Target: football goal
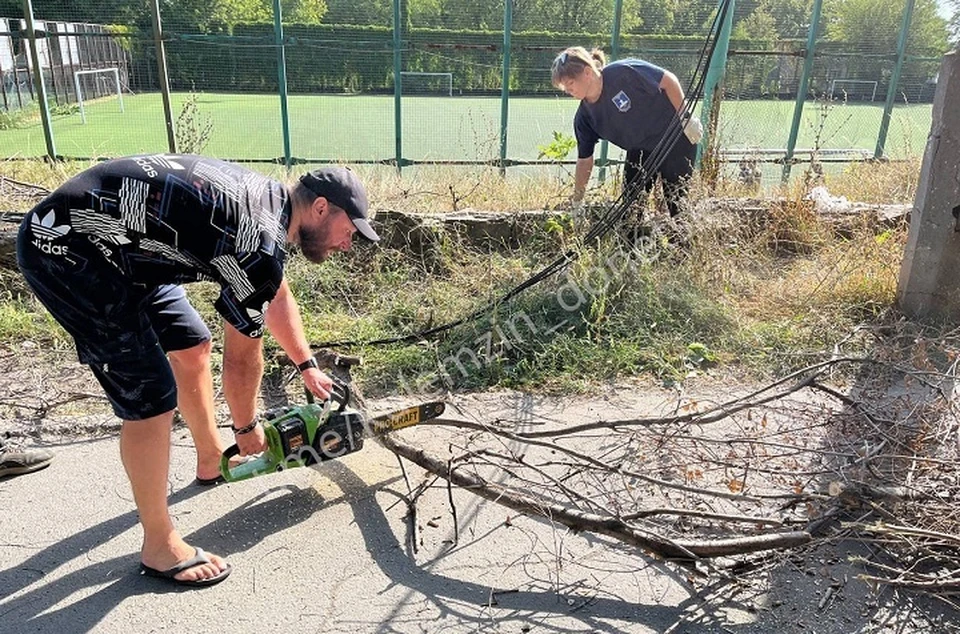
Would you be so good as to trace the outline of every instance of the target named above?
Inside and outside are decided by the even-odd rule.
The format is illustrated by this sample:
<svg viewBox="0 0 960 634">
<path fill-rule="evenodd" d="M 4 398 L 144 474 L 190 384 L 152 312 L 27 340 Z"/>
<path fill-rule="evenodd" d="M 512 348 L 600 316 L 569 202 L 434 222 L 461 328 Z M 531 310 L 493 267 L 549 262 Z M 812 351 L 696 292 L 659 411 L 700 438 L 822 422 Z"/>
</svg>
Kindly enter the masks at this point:
<svg viewBox="0 0 960 634">
<path fill-rule="evenodd" d="M 833 79 L 830 85 L 830 98 L 842 97 L 844 100 L 861 101 L 875 101 L 878 85 L 878 81 L 865 80 Z"/>
<path fill-rule="evenodd" d="M 120 113 L 124 111 L 119 71 L 117 67 L 112 68 L 92 69 L 75 71 L 74 78 L 76 96 L 82 123 L 86 123 L 84 103 L 80 77 L 87 75 L 112 75 L 114 79 L 112 83 L 118 97 Z M 101 80 L 109 81 L 109 77 L 96 77 Z"/>
<path fill-rule="evenodd" d="M 401 71 L 401 90 L 402 94 L 421 95 L 435 95 L 453 96 L 453 72 L 423 72 Z"/>
</svg>

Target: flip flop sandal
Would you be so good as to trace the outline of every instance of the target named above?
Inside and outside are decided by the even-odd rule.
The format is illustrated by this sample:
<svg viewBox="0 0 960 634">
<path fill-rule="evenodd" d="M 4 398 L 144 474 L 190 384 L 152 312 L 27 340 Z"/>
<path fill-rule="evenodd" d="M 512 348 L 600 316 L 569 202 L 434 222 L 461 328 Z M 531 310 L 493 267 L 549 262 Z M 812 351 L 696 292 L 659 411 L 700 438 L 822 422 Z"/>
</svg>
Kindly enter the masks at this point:
<svg viewBox="0 0 960 634">
<path fill-rule="evenodd" d="M 205 487 L 217 485 L 226 481 L 222 474 L 212 478 L 201 478 L 197 477 L 194 481 L 194 484 Z"/>
<path fill-rule="evenodd" d="M 195 547 L 196 553 L 193 557 L 176 565 L 168 570 L 162 571 L 147 566 L 141 562 L 140 567 L 140 575 L 158 578 L 170 581 L 175 584 L 190 587 L 205 587 L 214 585 L 226 579 L 232 571 L 232 566 L 229 565 L 217 575 L 209 578 L 193 580 L 187 580 L 175 579 L 176 575 L 195 566 L 212 563 L 210 557 L 199 547 Z"/>
<path fill-rule="evenodd" d="M 222 474 L 219 474 L 212 478 L 203 478 L 197 477 L 192 484 L 203 487 L 207 487 L 216 485 L 227 482 Z M 230 467 L 233 468 L 240 464 L 242 464 L 251 458 L 247 456 L 242 458 L 230 461 Z"/>
</svg>

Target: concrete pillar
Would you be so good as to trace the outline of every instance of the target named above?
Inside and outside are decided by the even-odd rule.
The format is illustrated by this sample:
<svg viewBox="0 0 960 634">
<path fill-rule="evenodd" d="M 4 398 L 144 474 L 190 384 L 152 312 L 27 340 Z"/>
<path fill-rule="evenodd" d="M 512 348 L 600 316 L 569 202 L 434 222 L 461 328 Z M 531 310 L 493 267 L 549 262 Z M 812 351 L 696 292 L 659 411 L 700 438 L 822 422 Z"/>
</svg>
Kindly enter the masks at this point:
<svg viewBox="0 0 960 634">
<path fill-rule="evenodd" d="M 911 218 L 907 245 L 899 279 L 898 299 L 902 310 L 911 318 L 960 322 L 960 51 L 945 56 L 942 62 L 933 109 L 933 121 L 925 152 L 915 205 Z"/>
</svg>

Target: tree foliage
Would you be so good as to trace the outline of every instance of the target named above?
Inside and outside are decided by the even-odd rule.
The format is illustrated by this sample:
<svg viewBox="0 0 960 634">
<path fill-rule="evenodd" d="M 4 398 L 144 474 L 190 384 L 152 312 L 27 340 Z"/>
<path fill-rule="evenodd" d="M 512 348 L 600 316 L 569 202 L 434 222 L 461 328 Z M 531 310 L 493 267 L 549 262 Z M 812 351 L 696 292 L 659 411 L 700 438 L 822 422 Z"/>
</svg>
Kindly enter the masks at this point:
<svg viewBox="0 0 960 634">
<path fill-rule="evenodd" d="M 953 11 L 953 16 L 949 26 L 951 42 L 955 45 L 960 46 L 960 0 L 947 0 L 946 5 Z"/>
<path fill-rule="evenodd" d="M 835 0 L 824 5 L 828 39 L 848 43 L 853 50 L 866 48 L 885 51 L 895 50 L 902 23 L 906 0 Z M 911 50 L 934 53 L 946 51 L 948 34 L 946 20 L 938 14 L 936 0 L 916 0 L 908 43 Z"/>
<path fill-rule="evenodd" d="M 776 33 L 779 38 L 788 38 L 805 37 L 808 31 L 812 15 L 813 0 L 762 0 L 758 6 L 758 11 L 762 11 L 772 16 L 776 25 Z"/>
<path fill-rule="evenodd" d="M 824 0 L 824 32 L 829 40 L 847 43 L 854 51 L 858 47 L 891 50 L 896 44 L 905 0 Z M 514 32 L 535 31 L 600 34 L 611 34 L 614 16 L 615 0 L 512 0 Z M 716 14 L 718 0 L 622 0 L 621 33 L 641 35 L 659 34 L 705 36 Z M 161 10 L 167 30 L 191 32 L 232 32 L 236 24 L 272 22 L 273 0 L 161 0 Z M 503 29 L 505 0 L 399 0 L 404 27 L 494 30 Z M 738 0 L 734 17 L 735 35 L 760 40 L 804 38 L 809 27 L 813 0 Z M 375 25 L 390 28 L 393 22 L 393 0 L 282 0 L 284 18 L 287 23 Z M 150 3 L 139 0 L 37 0 L 33 6 L 38 19 L 133 25 L 150 31 Z M 960 39 L 960 0 L 943 0 L 956 11 L 951 23 L 937 13 L 937 0 L 917 0 L 910 40 L 911 50 L 945 52 L 948 40 Z M 0 16 L 22 18 L 23 6 L 21 0 L 0 0 Z"/>
<path fill-rule="evenodd" d="M 733 37 L 740 39 L 759 40 L 773 40 L 777 39 L 777 24 L 775 19 L 771 13 L 764 8 L 758 8 L 747 17 L 739 22 L 736 26 L 733 32 Z"/>
<path fill-rule="evenodd" d="M 235 24 L 254 22 L 273 22 L 273 0 L 160 0 L 161 15 L 167 28 L 205 32 L 230 31 Z M 34 14 L 38 19 L 64 21 L 130 25 L 149 30 L 151 17 L 150 3 L 142 0 L 44 0 L 34 3 Z M 282 0 L 281 7 L 286 21 L 313 24 L 319 24 L 327 14 L 327 0 Z M 23 5 L 19 0 L 0 0 L 0 16 L 18 18 L 23 16 Z M 385 0 L 388 7 L 391 0 Z"/>
</svg>

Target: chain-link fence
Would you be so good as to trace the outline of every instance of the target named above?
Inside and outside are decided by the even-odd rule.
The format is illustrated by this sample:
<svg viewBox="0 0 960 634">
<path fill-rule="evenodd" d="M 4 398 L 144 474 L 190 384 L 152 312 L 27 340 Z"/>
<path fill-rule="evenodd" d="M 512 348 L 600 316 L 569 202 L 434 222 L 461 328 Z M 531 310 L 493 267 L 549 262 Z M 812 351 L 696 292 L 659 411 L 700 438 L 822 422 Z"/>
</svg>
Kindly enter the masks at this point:
<svg viewBox="0 0 960 634">
<path fill-rule="evenodd" d="M 292 164 L 320 162 L 377 163 L 401 166 L 424 163 L 487 164 L 503 169 L 520 164 L 554 164 L 541 150 L 560 133 L 570 136 L 577 103 L 550 85 L 549 67 L 557 52 L 570 45 L 599 46 L 612 58 L 639 57 L 674 71 L 687 87 L 694 75 L 715 6 L 702 4 L 699 26 L 678 35 L 621 33 L 622 1 L 613 2 L 613 20 L 607 33 L 535 32 L 516 30 L 514 4 L 498 2 L 479 30 L 476 17 L 459 12 L 424 15 L 409 13 L 407 1 L 382 2 L 381 11 L 365 16 L 335 8 L 304 23 L 302 12 L 280 17 L 267 1 L 253 18 L 235 22 L 198 11 L 163 11 L 152 1 L 120 15 L 91 15 L 85 4 L 35 0 L 32 17 L 8 8 L 0 24 L 0 153 L 7 157 L 97 158 L 158 151 L 199 152 L 228 159 Z M 732 161 L 781 162 L 815 153 L 824 160 L 850 161 L 875 157 L 901 158 L 923 152 L 942 48 L 930 44 L 929 19 L 914 21 L 914 0 L 890 1 L 893 26 L 876 33 L 854 22 L 865 34 L 838 33 L 821 18 L 811 40 L 812 10 L 821 0 L 810 0 L 787 37 L 758 39 L 757 2 L 743 2 L 732 12 L 733 35 L 726 64 L 715 144 L 721 157 Z M 825 12 L 841 0 L 822 0 Z M 611 160 L 623 155 L 611 147 Z"/>
</svg>

